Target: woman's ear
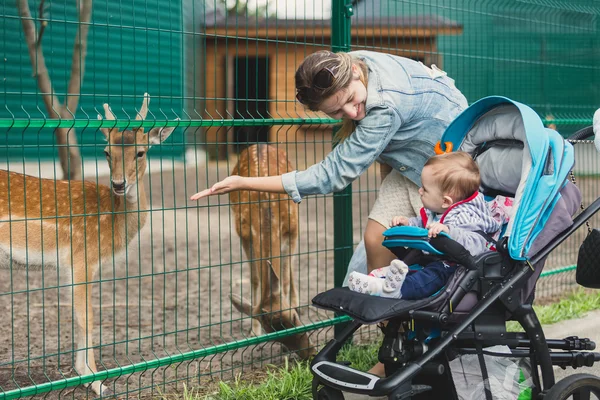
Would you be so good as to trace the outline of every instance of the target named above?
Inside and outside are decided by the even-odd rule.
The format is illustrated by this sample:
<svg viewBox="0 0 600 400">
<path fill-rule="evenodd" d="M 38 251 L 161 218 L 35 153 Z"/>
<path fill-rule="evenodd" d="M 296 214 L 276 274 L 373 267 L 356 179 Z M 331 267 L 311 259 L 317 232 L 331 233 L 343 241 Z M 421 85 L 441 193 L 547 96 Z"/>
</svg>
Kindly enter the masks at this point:
<svg viewBox="0 0 600 400">
<path fill-rule="evenodd" d="M 352 64 L 351 70 L 353 75 L 353 79 L 360 79 L 361 73 L 360 69 L 356 64 Z"/>
</svg>

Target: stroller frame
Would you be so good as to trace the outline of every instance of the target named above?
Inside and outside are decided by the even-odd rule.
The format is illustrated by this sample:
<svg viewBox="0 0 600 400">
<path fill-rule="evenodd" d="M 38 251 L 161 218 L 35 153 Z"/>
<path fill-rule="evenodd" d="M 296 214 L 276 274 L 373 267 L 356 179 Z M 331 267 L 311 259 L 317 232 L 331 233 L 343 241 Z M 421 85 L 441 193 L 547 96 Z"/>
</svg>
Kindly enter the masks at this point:
<svg viewBox="0 0 600 400">
<path fill-rule="evenodd" d="M 455 348 L 476 349 L 480 355 L 483 347 L 506 344 L 516 354 L 530 356 L 532 363 L 532 399 L 564 400 L 573 394 L 575 399 L 589 399 L 590 392 L 600 397 L 600 378 L 587 374 L 575 374 L 556 383 L 553 366 L 578 368 L 591 365 L 600 360 L 600 353 L 590 352 L 597 346 L 591 340 L 574 336 L 561 339 L 546 339 L 538 318 L 531 305 L 532 298 L 522 304 L 519 292 L 534 273 L 533 265 L 542 261 L 567 238 L 600 210 L 600 197 L 573 219 L 573 223 L 553 238 L 529 260 L 515 260 L 509 256 L 506 237 L 499 240 L 496 253 L 488 252 L 476 258 L 462 259 L 461 264 L 465 269 L 457 289 L 451 296 L 449 304 L 458 304 L 467 292 L 477 289 L 482 296 L 472 310 L 460 320 L 452 320 L 452 310 L 446 307 L 440 311 L 420 310 L 418 306 L 394 316 L 386 315 L 387 325 L 381 328 L 385 336 L 379 352 L 379 359 L 385 366 L 386 378 L 353 369 L 345 362 L 335 360 L 342 347 L 363 324 L 367 323 L 340 306 L 342 312 L 355 317 L 315 357 L 310 365 L 313 376 L 313 399 L 343 400 L 342 391 L 373 396 L 386 396 L 390 399 L 458 399 L 449 366 L 448 352 Z M 407 346 L 399 329 L 408 322 L 441 327 L 443 334 L 436 338 L 415 341 Z M 430 245 L 456 260 L 461 259 L 453 246 L 458 245 L 451 239 L 439 236 L 430 240 Z M 525 332 L 506 332 L 506 315 L 520 323 Z M 571 136 L 569 140 L 582 140 L 594 134 L 589 126 Z M 316 300 L 321 294 L 312 301 L 317 307 L 336 310 L 335 305 L 325 306 Z M 486 399 L 491 400 L 489 384 L 486 379 Z M 327 292 L 349 290 L 346 288 L 335 288 Z M 482 363 L 482 374 L 485 381 L 487 373 Z M 430 339 L 430 345 L 422 344 Z"/>
</svg>

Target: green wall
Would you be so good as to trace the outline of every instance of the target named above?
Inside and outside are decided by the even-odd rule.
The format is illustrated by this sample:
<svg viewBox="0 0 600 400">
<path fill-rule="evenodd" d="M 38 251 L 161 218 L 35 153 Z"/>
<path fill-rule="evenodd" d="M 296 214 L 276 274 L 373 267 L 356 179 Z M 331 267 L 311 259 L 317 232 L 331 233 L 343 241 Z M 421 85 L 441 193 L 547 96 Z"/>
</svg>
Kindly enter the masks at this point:
<svg viewBox="0 0 600 400">
<path fill-rule="evenodd" d="M 92 24 L 88 38 L 88 53 L 79 106 L 76 115 L 78 119 L 96 119 L 103 103 L 108 102 L 118 118 L 135 118 L 135 109 L 140 107 L 144 91 L 151 95 L 150 111 L 156 119 L 173 119 L 179 116 L 183 119 L 183 46 L 181 2 L 171 2 L 167 0 L 97 0 L 93 2 Z M 35 80 L 32 76 L 32 69 L 20 21 L 14 1 L 2 1 L 0 8 L 3 23 L 0 27 L 0 70 L 3 105 L 0 109 L 0 119 L 25 118 L 46 118 L 47 114 Z M 45 15 L 50 21 L 44 33 L 42 43 L 47 64 L 55 91 L 63 102 L 70 73 L 71 58 L 77 25 L 76 1 L 45 0 Z M 52 129 L 1 129 L 0 134 L 0 157 L 35 159 L 46 159 L 57 157 Z M 97 129 L 80 129 L 77 134 L 84 158 L 102 156 L 103 136 Z M 153 149 L 152 156 L 179 157 L 183 154 L 183 130 L 178 128 L 165 145 L 161 146 L 159 151 Z M 29 1 L 34 20 L 38 18 L 39 1 Z M 147 119 L 154 118 L 149 114 Z"/>
<path fill-rule="evenodd" d="M 365 17 L 377 21 L 383 17 L 397 18 L 414 16 L 435 15 L 460 23 L 463 27 L 463 34 L 455 36 L 440 36 L 438 40 L 438 50 L 442 57 L 444 69 L 456 80 L 457 85 L 471 102 L 488 95 L 503 95 L 532 106 L 542 116 L 552 114 L 556 118 L 591 118 L 594 111 L 600 104 L 600 3 L 593 0 L 580 1 L 538 0 L 484 0 L 478 1 L 434 0 L 405 1 L 401 0 L 362 0 L 355 7 L 354 18 Z M 572 125 L 559 126 L 559 131 L 567 133 L 579 127 Z"/>
</svg>

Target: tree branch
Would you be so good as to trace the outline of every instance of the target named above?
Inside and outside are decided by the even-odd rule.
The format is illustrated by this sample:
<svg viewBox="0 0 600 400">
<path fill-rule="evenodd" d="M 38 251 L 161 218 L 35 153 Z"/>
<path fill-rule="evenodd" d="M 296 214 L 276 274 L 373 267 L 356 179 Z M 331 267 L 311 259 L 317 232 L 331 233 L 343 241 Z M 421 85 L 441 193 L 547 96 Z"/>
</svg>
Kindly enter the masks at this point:
<svg viewBox="0 0 600 400">
<path fill-rule="evenodd" d="M 41 44 L 37 45 L 36 27 L 33 21 L 27 0 L 17 0 L 17 7 L 22 24 L 32 66 L 33 72 L 33 77 L 36 78 L 39 87 L 42 93 L 42 97 L 50 117 L 55 119 L 59 117 L 62 106 L 54 93 L 42 50 Z M 58 110 L 54 108 L 55 104 Z"/>
<path fill-rule="evenodd" d="M 36 29 L 27 0 L 16 0 L 17 8 L 20 16 L 32 66 L 33 74 L 41 91 L 41 95 L 49 115 L 53 119 L 72 119 L 78 103 L 83 73 L 83 68 L 87 47 L 87 34 L 89 30 L 89 22 L 91 18 L 91 0 L 82 0 L 79 18 L 88 18 L 83 27 L 80 23 L 80 31 L 77 36 L 75 42 L 71 75 L 66 102 L 66 107 L 59 101 L 54 91 L 45 61 L 41 42 L 37 40 Z M 65 179 L 81 179 L 81 158 L 74 129 L 58 128 L 55 131 L 57 142 L 59 146 L 59 157 Z M 74 86 L 78 86 L 74 90 L 76 94 L 73 101 L 69 95 Z M 78 40 L 81 34 L 82 39 Z"/>
<path fill-rule="evenodd" d="M 68 110 L 74 114 L 78 105 L 79 97 L 85 69 L 85 61 L 87 53 L 87 38 L 90 26 L 92 10 L 92 0 L 78 0 L 80 4 L 78 31 L 75 39 L 72 59 L 70 80 L 69 82 L 66 102 Z"/>
</svg>

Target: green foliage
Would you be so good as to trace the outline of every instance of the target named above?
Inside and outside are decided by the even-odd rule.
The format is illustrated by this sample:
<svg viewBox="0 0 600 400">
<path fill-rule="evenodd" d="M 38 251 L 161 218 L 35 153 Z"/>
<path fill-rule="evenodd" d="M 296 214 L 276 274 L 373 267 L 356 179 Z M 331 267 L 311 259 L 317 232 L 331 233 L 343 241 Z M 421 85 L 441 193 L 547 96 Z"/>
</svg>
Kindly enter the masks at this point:
<svg viewBox="0 0 600 400">
<path fill-rule="evenodd" d="M 600 292 L 596 291 L 592 292 L 583 289 L 579 289 L 567 297 L 557 302 L 548 305 L 538 306 L 534 305 L 534 309 L 542 325 L 552 324 L 560 321 L 579 318 L 583 317 L 586 313 L 593 310 L 600 309 Z M 507 325 L 508 331 L 522 331 L 521 325 L 514 321 L 510 321 Z"/>
<path fill-rule="evenodd" d="M 212 394 L 204 397 L 205 400 L 312 400 L 312 376 L 307 362 L 295 362 L 291 365 L 286 361 L 285 366 L 279 369 L 269 368 L 267 372 L 267 377 L 262 385 L 256 385 L 251 382 L 246 382 L 237 377 L 235 381 L 230 383 L 220 382 L 218 393 Z M 185 397 L 185 400 L 200 400 L 200 397 Z"/>
</svg>

